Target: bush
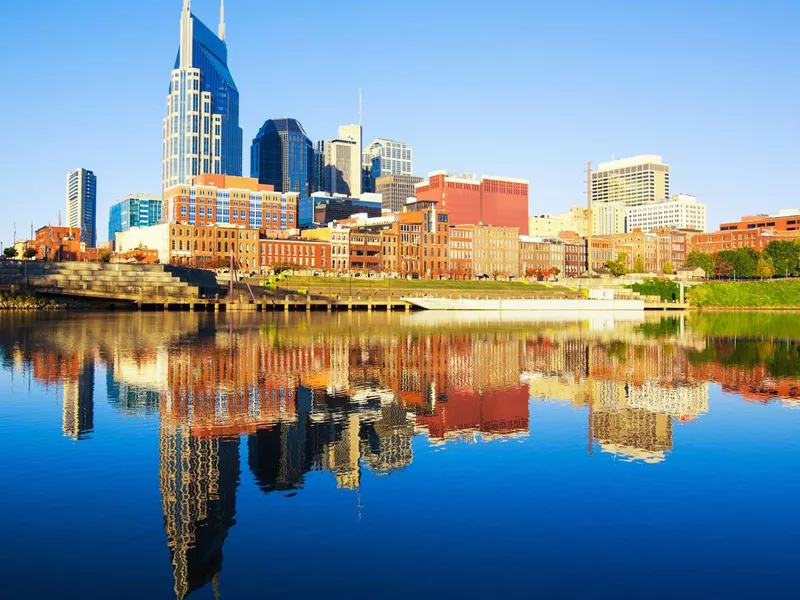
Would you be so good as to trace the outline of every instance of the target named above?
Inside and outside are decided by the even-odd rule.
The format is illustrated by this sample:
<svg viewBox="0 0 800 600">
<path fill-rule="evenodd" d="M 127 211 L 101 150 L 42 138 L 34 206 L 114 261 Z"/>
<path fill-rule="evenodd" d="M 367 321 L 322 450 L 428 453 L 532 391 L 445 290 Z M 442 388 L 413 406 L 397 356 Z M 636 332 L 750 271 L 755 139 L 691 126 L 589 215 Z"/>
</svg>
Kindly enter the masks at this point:
<svg viewBox="0 0 800 600">
<path fill-rule="evenodd" d="M 798 307 L 800 303 L 800 281 L 792 280 L 775 280 L 760 282 L 741 282 L 709 283 L 691 287 L 688 291 L 688 300 L 691 305 L 699 307 L 727 307 L 748 308 L 771 307 Z"/>
<path fill-rule="evenodd" d="M 650 279 L 643 282 L 625 286 L 635 292 L 645 296 L 657 296 L 666 301 L 671 301 L 679 299 L 680 289 L 678 284 L 665 279 L 658 278 L 656 279 Z"/>
</svg>

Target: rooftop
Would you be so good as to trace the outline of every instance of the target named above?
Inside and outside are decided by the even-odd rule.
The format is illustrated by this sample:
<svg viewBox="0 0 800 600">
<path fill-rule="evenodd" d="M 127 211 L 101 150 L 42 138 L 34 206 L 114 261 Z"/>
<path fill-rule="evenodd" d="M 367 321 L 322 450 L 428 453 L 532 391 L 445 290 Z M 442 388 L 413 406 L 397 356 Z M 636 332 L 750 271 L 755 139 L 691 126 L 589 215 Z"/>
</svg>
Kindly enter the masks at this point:
<svg viewBox="0 0 800 600">
<path fill-rule="evenodd" d="M 658 155 L 638 155 L 633 157 L 618 159 L 600 163 L 597 169 L 598 172 L 613 170 L 635 166 L 650 164 L 656 164 L 663 165 L 662 157 Z"/>
</svg>

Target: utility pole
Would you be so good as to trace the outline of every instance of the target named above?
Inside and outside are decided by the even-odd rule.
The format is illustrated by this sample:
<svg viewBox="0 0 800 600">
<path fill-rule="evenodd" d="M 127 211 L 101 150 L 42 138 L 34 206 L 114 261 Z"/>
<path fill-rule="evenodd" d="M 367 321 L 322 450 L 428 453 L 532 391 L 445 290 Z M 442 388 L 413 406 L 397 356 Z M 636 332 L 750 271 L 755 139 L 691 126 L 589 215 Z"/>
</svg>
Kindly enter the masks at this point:
<svg viewBox="0 0 800 600">
<path fill-rule="evenodd" d="M 593 222 L 592 215 L 592 189 L 591 182 L 592 168 L 591 161 L 587 161 L 587 171 L 586 169 L 587 179 L 586 197 L 587 205 L 587 270 L 592 273 L 592 255 L 591 251 L 593 230 L 592 224 Z"/>
</svg>

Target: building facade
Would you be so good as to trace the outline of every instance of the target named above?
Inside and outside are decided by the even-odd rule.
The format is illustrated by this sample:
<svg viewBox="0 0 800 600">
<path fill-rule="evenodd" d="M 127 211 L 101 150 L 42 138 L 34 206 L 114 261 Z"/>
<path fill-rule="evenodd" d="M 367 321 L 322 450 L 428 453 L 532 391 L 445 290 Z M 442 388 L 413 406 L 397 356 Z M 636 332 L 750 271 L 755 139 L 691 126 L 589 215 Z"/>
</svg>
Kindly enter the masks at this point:
<svg viewBox="0 0 800 600">
<path fill-rule="evenodd" d="M 245 228 L 262 230 L 269 234 L 298 228 L 299 217 L 299 194 L 295 192 L 275 192 L 271 185 L 261 184 L 256 179 L 221 175 L 202 175 L 195 178 L 192 185 L 179 185 L 165 189 L 162 221 L 201 225 L 233 225 Z"/>
<path fill-rule="evenodd" d="M 232 256 L 235 268 L 250 271 L 258 270 L 260 263 L 260 233 L 258 229 L 251 229 L 236 225 L 172 223 L 161 223 L 150 227 L 135 227 L 123 232 L 119 232 L 116 237 L 116 247 L 119 254 L 133 253 L 138 249 L 158 251 L 158 261 L 163 264 L 175 264 L 199 268 L 229 267 Z"/>
<path fill-rule="evenodd" d="M 638 156 L 601 163 L 596 171 L 591 172 L 592 235 L 603 235 L 624 233 L 625 208 L 663 201 L 670 197 L 670 178 L 669 165 L 663 163 L 660 156 L 649 155 Z M 603 205 L 610 205 L 615 207 L 617 211 L 622 211 L 621 219 L 618 213 L 612 219 L 607 210 L 600 210 Z"/>
<path fill-rule="evenodd" d="M 363 153 L 363 165 L 368 168 L 373 180 L 390 175 L 400 175 L 411 176 L 413 172 L 413 151 L 406 143 L 382 138 L 378 138 L 372 141 Z"/>
<path fill-rule="evenodd" d="M 203 174 L 224 174 L 234 176 L 242 176 L 242 131 L 239 125 L 239 93 L 227 64 L 227 48 L 225 40 L 224 5 L 220 6 L 220 23 L 217 36 L 192 13 L 190 0 L 184 0 L 181 16 L 179 52 L 171 76 L 166 115 L 163 121 L 162 190 L 179 185 L 189 185 L 195 176 Z"/>
<path fill-rule="evenodd" d="M 588 209 L 580 206 L 572 206 L 567 213 L 555 214 L 543 214 L 530 217 L 528 235 L 532 237 L 551 238 L 557 237 L 563 232 L 573 232 L 581 237 L 586 237 L 588 233 Z"/>
<path fill-rule="evenodd" d="M 473 272 L 475 277 L 510 278 L 519 276 L 520 258 L 519 229 L 511 227 L 497 227 L 481 225 L 472 226 L 473 260 Z"/>
<path fill-rule="evenodd" d="M 263 184 L 272 185 L 276 192 L 295 192 L 299 194 L 300 202 L 299 213 L 299 226 L 307 226 L 313 222 L 313 207 L 310 197 L 316 190 L 314 186 L 315 169 L 314 165 L 315 155 L 313 144 L 300 123 L 295 118 L 268 119 L 254 138 L 251 147 L 251 177 Z"/>
<path fill-rule="evenodd" d="M 129 230 L 134 227 L 147 227 L 155 225 L 161 221 L 163 209 L 161 197 L 147 194 L 130 194 L 111 206 L 109 213 L 108 240 L 113 243 L 117 233 Z"/>
<path fill-rule="evenodd" d="M 317 173 L 317 189 L 332 194 L 340 194 L 353 197 L 362 195 L 362 168 L 361 164 L 362 144 L 362 131 L 360 125 L 344 125 L 339 127 L 339 138 L 318 142 L 316 147 Z"/>
<path fill-rule="evenodd" d="M 430 174 L 428 181 L 420 183 L 415 186 L 416 197 L 420 200 L 437 201 L 441 210 L 447 211 L 451 223 L 458 225 L 464 224 L 487 225 L 499 227 L 516 227 L 522 234 L 527 234 L 529 225 L 528 210 L 528 181 L 517 179 L 485 176 L 479 181 L 472 175 L 453 175 L 441 170 Z"/>
<path fill-rule="evenodd" d="M 262 269 L 273 269 L 279 266 L 289 266 L 301 270 L 329 270 L 331 257 L 331 246 L 330 241 L 298 238 L 278 239 L 261 240 L 260 260 Z"/>
<path fill-rule="evenodd" d="M 80 168 L 68 173 L 66 177 L 66 224 L 68 228 L 80 229 L 82 240 L 87 247 L 95 248 L 97 243 L 96 221 L 97 199 L 97 180 L 95 174 L 89 170 Z"/>
<path fill-rule="evenodd" d="M 393 174 L 379 177 L 375 179 L 375 192 L 382 195 L 382 205 L 383 209 L 398 213 L 402 211 L 407 200 L 416 196 L 416 185 L 424 180 L 420 177 L 415 177 L 411 175 L 403 174 L 397 175 Z"/>
<path fill-rule="evenodd" d="M 686 229 L 704 232 L 707 228 L 706 205 L 698 202 L 695 196 L 687 194 L 677 194 L 668 200 L 628 207 L 626 219 L 626 231 L 632 231 L 636 228 L 646 232 L 663 228 Z"/>
<path fill-rule="evenodd" d="M 771 229 L 778 232 L 787 231 L 800 231 L 800 210 L 796 209 L 785 209 L 774 215 L 770 215 L 762 214 L 742 217 L 740 221 L 723 223 L 720 226 L 719 231 L 740 231 L 751 230 L 759 228 L 767 229 Z"/>
<path fill-rule="evenodd" d="M 382 213 L 381 202 L 368 194 L 366 199 L 333 196 L 323 192 L 318 192 L 312 195 L 312 200 L 314 208 L 314 222 L 321 225 L 325 225 L 337 221 L 347 219 L 357 214 L 366 214 L 369 218 L 380 217 Z"/>
</svg>

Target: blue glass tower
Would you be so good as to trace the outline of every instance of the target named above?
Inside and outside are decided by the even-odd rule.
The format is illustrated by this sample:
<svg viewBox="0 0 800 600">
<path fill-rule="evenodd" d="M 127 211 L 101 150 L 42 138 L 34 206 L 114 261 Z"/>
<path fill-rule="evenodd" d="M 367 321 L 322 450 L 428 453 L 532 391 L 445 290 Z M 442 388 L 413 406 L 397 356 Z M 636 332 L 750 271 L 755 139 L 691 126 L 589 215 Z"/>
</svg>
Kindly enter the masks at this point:
<svg viewBox="0 0 800 600">
<path fill-rule="evenodd" d="M 181 22 L 180 46 L 171 78 L 169 95 L 167 101 L 167 115 L 163 123 L 163 161 L 162 168 L 163 188 L 189 184 L 195 176 L 208 173 L 242 176 L 242 131 L 239 125 L 239 93 L 227 64 L 227 48 L 225 40 L 224 3 L 220 7 L 219 32 L 217 36 L 192 13 L 190 0 L 184 0 Z"/>
<path fill-rule="evenodd" d="M 298 192 L 300 197 L 299 210 L 299 226 L 310 225 L 313 221 L 313 204 L 310 197 L 314 190 L 314 168 L 315 156 L 312 142 L 299 122 L 293 118 L 268 119 L 253 140 L 251 147 L 251 177 L 258 179 L 260 183 L 273 185 L 276 191 L 285 192 Z"/>
<path fill-rule="evenodd" d="M 134 227 L 148 227 L 158 224 L 162 218 L 162 201 L 159 197 L 142 194 L 134 194 L 127 196 L 111 206 L 109 214 L 108 240 L 113 242 L 117 233 L 128 231 Z"/>
</svg>

